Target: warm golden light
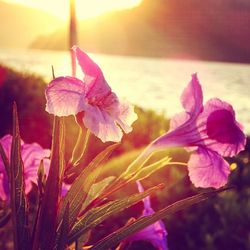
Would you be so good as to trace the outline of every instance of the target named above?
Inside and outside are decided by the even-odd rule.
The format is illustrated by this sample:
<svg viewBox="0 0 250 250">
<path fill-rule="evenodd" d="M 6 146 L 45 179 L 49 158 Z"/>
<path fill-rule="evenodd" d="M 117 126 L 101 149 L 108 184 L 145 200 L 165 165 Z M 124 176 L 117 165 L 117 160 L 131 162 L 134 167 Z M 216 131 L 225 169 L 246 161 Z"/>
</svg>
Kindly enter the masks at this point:
<svg viewBox="0 0 250 250">
<path fill-rule="evenodd" d="M 76 0 L 77 15 L 79 19 L 84 19 L 96 16 L 114 10 L 134 7 L 140 4 L 142 0 L 93 0 L 89 1 L 85 0 Z M 21 4 L 27 6 L 44 10 L 53 14 L 54 15 L 59 17 L 63 19 L 67 19 L 69 14 L 69 0 L 35 0 L 37 1 L 31 0 L 6 0 L 4 2 Z"/>
</svg>

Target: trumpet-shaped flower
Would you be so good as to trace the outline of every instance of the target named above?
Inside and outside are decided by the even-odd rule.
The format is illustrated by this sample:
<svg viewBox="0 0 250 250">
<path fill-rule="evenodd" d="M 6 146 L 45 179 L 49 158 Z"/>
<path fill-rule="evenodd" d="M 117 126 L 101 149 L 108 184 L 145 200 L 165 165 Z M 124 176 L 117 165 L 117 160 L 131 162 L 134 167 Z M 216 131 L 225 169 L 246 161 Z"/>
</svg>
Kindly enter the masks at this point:
<svg viewBox="0 0 250 250">
<path fill-rule="evenodd" d="M 77 47 L 75 45 L 72 49 L 80 67 L 84 75 L 83 81 L 73 77 L 58 77 L 51 81 L 47 88 L 45 93 L 47 101 L 46 107 L 46 111 L 57 116 L 65 116 L 74 115 L 78 117 L 77 121 L 82 121 L 87 128 L 104 142 L 109 141 L 113 141 L 117 142 L 121 140 L 122 136 L 122 130 L 126 133 L 130 133 L 132 129 L 131 125 L 137 118 L 132 106 L 127 103 L 119 101 L 118 97 L 116 95 L 111 89 L 106 81 L 102 72 L 98 65 L 90 59 L 91 58 Z"/>
<path fill-rule="evenodd" d="M 185 111 L 173 117 L 170 123 L 170 131 L 155 140 L 150 146 L 154 148 L 163 148 L 171 146 L 183 146 L 192 152 L 188 165 L 189 175 L 191 180 L 196 187 L 201 187 L 205 188 L 210 187 L 218 188 L 226 184 L 228 176 L 230 172 L 228 163 L 222 157 L 230 157 L 235 155 L 245 148 L 246 138 L 243 132 L 242 126 L 236 121 L 235 114 L 233 107 L 229 104 L 216 98 L 210 99 L 203 107 L 203 96 L 201 87 L 196 74 L 194 74 L 191 81 L 186 88 L 181 97 L 181 101 Z"/>
<path fill-rule="evenodd" d="M 153 246 L 159 250 L 167 250 L 167 242 L 166 238 L 167 234 L 164 223 L 160 220 L 145 228 L 131 236 L 127 239 L 128 242 L 139 241 L 146 241 L 150 242 Z M 150 197 L 143 198 L 143 202 L 144 208 L 142 213 L 142 217 L 147 216 L 154 214 L 154 210 L 152 209 L 150 201 Z M 143 187 L 139 181 L 136 181 L 139 192 L 143 192 L 144 191 Z"/>
<path fill-rule="evenodd" d="M 50 155 L 50 149 L 43 149 L 39 144 L 35 143 L 30 144 L 26 144 L 21 140 L 21 152 L 22 158 L 24 165 L 24 172 L 25 190 L 25 194 L 29 193 L 32 187 L 32 183 L 37 183 L 37 172 L 42 159 L 44 163 L 45 172 L 48 173 L 50 161 L 48 158 Z M 0 198 L 3 200 L 8 200 L 9 194 L 9 186 L 8 179 L 5 167 L 0 156 Z M 12 135 L 5 135 L 0 141 L 7 157 L 10 159 L 11 146 L 12 140 Z"/>
</svg>

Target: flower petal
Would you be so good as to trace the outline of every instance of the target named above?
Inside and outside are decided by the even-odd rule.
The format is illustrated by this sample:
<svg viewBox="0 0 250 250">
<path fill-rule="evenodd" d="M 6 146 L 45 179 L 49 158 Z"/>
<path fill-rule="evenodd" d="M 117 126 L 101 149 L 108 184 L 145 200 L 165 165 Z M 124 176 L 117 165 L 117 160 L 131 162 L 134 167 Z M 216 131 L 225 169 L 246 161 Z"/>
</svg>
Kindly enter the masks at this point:
<svg viewBox="0 0 250 250">
<path fill-rule="evenodd" d="M 72 77 L 58 77 L 50 82 L 50 83 L 46 89 L 45 94 L 47 102 L 46 105 L 46 111 L 51 114 L 58 116 L 64 116 L 75 115 L 79 112 L 83 110 L 85 101 L 84 97 L 85 93 L 85 87 L 84 83 L 80 80 L 76 78 Z"/>
<path fill-rule="evenodd" d="M 8 134 L 9 135 L 6 135 L 0 139 L 0 141 L 5 153 L 9 160 L 10 158 L 11 147 L 12 141 L 12 136 Z M 0 158 L 0 172 L 5 172 L 5 167 L 1 157 Z"/>
<path fill-rule="evenodd" d="M 246 137 L 242 130 L 242 126 L 236 121 L 235 117 L 235 113 L 231 105 L 216 98 L 213 98 L 208 101 L 204 107 L 202 114 L 198 117 L 197 122 L 197 126 L 199 129 L 202 138 L 205 138 L 204 142 L 207 147 L 212 150 L 217 152 L 223 156 L 233 156 L 240 152 L 240 151 L 244 149 L 246 141 Z"/>
<path fill-rule="evenodd" d="M 201 86 L 197 77 L 197 74 L 193 74 L 190 82 L 186 88 L 184 90 L 181 96 L 181 101 L 184 108 L 191 116 L 194 116 L 201 112 L 201 111 L 203 107 L 203 96 Z"/>
<path fill-rule="evenodd" d="M 22 147 L 22 157 L 24 164 L 24 173 L 26 182 L 26 186 L 25 190 L 27 194 L 28 190 L 28 186 L 30 182 L 38 183 L 37 182 L 37 174 L 38 170 L 41 160 L 44 160 L 45 173 L 48 174 L 48 161 L 49 161 L 48 157 L 50 156 L 50 150 L 48 149 L 43 149 L 40 145 L 36 143 L 31 143 L 33 144 L 24 144 Z"/>
<path fill-rule="evenodd" d="M 85 126 L 86 127 L 99 138 L 104 142 L 111 141 L 115 142 L 119 142 L 121 140 L 122 136 L 122 132 L 115 122 L 113 117 L 111 117 L 109 113 L 106 111 L 97 106 L 87 105 L 89 106 L 85 109 L 85 113 L 83 118 L 83 122 Z"/>
<path fill-rule="evenodd" d="M 229 165 L 220 155 L 213 151 L 202 148 L 204 147 L 199 147 L 198 150 L 193 153 L 190 158 L 188 164 L 189 175 L 190 179 L 195 186 L 198 187 L 206 188 L 210 187 L 219 188 L 223 186 L 227 183 L 228 176 L 230 173 Z"/>
<path fill-rule="evenodd" d="M 181 113 L 175 115 L 171 118 L 170 123 L 170 127 L 169 129 L 170 131 L 175 129 L 179 127 L 188 122 L 188 121 L 190 117 L 190 115 L 189 114 L 185 112 L 181 112 Z"/>
<path fill-rule="evenodd" d="M 93 78 L 93 79 L 100 78 L 104 75 L 103 74 L 99 66 L 85 53 L 78 47 L 77 46 L 73 46 L 72 49 L 74 52 L 79 65 L 81 67 L 82 71 L 85 75 L 85 77 L 87 76 Z"/>
<path fill-rule="evenodd" d="M 166 237 L 167 233 L 165 229 L 165 227 L 162 221 L 158 221 L 153 224 L 145 228 L 131 236 L 127 239 L 128 242 L 139 241 L 147 241 L 151 243 L 155 248 L 163 250 L 167 250 L 167 241 Z"/>
<path fill-rule="evenodd" d="M 119 108 L 118 106 L 119 112 L 116 120 L 119 125 L 123 130 L 126 133 L 128 133 L 132 131 L 132 127 L 131 126 L 136 119 L 137 121 L 138 116 L 137 115 L 134 111 L 134 107 L 128 103 L 126 102 L 122 102 L 121 104 L 120 102 Z"/>
<path fill-rule="evenodd" d="M 4 178 L 8 178 L 7 177 L 6 173 L 0 173 L 0 199 L 2 199 L 4 201 L 8 199 L 7 193 L 9 193 L 7 189 L 6 191 L 6 181 L 8 186 L 8 183 L 6 179 Z"/>
<path fill-rule="evenodd" d="M 111 89 L 105 79 L 101 70 L 97 64 L 85 53 L 76 46 L 75 45 L 72 49 L 75 53 L 78 63 L 80 66 L 85 76 L 84 81 L 86 85 L 86 96 L 90 99 L 94 98 L 94 100 L 100 101 L 104 96 L 108 95 L 111 91 Z"/>
</svg>

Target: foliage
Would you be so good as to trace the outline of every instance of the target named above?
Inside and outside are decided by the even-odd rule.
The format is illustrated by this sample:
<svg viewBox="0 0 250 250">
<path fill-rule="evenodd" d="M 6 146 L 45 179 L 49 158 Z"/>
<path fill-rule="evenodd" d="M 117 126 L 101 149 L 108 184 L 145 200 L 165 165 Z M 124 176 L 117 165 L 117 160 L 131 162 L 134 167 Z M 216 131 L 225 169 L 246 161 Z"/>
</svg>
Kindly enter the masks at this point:
<svg viewBox="0 0 250 250">
<path fill-rule="evenodd" d="M 189 204 L 184 198 L 193 195 L 189 200 L 191 205 L 214 195 L 214 191 L 196 195 L 196 191 L 187 177 L 187 170 L 181 166 L 176 166 L 161 169 L 143 181 L 146 187 L 154 187 L 141 194 L 134 195 L 136 191 L 134 184 L 129 182 L 111 182 L 107 181 L 106 186 L 97 196 L 89 198 L 87 194 L 91 192 L 91 186 L 109 176 L 119 177 L 126 169 L 128 165 L 140 152 L 140 147 L 146 145 L 161 133 L 168 129 L 168 121 L 161 115 L 156 114 L 152 111 L 147 111 L 137 108 L 139 119 L 135 124 L 134 132 L 125 137 L 122 144 L 115 149 L 115 145 L 103 144 L 97 139 L 91 136 L 89 149 L 86 153 L 89 158 L 85 158 L 82 163 L 86 167 L 78 169 L 81 178 L 76 179 L 71 190 L 63 199 L 55 195 L 61 191 L 54 192 L 55 196 L 50 196 L 50 192 L 60 187 L 64 177 L 58 173 L 63 173 L 77 136 L 78 128 L 71 125 L 75 122 L 68 118 L 65 125 L 70 136 L 66 140 L 66 147 L 68 151 L 65 163 L 62 158 L 64 143 L 63 120 L 55 119 L 52 147 L 53 151 L 51 165 L 54 166 L 49 174 L 44 194 L 40 194 L 41 204 L 37 203 L 36 196 L 37 187 L 29 196 L 30 207 L 28 209 L 23 198 L 23 190 L 21 197 L 17 193 L 12 195 L 11 202 L 18 198 L 22 209 L 14 208 L 19 212 L 24 213 L 29 211 L 31 216 L 24 222 L 33 225 L 32 239 L 28 237 L 22 228 L 17 233 L 27 242 L 35 242 L 40 239 L 42 249 L 49 241 L 51 249 L 54 245 L 59 249 L 63 249 L 67 243 L 67 235 L 70 241 L 76 240 L 81 231 L 85 233 L 85 242 L 89 237 L 89 229 L 94 229 L 88 244 L 95 244 L 99 240 L 115 231 L 119 237 L 113 234 L 103 241 L 109 246 L 149 223 L 167 216 L 165 223 L 169 233 L 168 240 L 170 249 L 238 249 L 248 249 L 250 235 L 247 229 L 250 220 L 249 216 L 250 176 L 250 144 L 249 139 L 246 149 L 237 157 L 229 159 L 230 163 L 237 162 L 237 167 L 231 176 L 229 185 L 236 185 L 235 189 L 210 199 L 205 204 L 198 204 L 189 209 L 173 214 L 172 213 Z M 20 160 L 19 142 L 20 138 L 17 114 L 14 112 L 13 119 L 6 113 L 11 112 L 11 103 L 15 98 L 18 107 L 20 123 L 20 133 L 24 139 L 30 142 L 36 140 L 44 145 L 50 145 L 51 121 L 44 111 L 45 101 L 43 96 L 44 84 L 40 78 L 23 74 L 1 67 L 4 74 L 0 80 L 1 96 L 1 117 L 7 117 L 1 131 L 2 135 L 9 132 L 9 128 L 14 122 L 14 141 L 10 166 L 16 166 L 17 173 L 22 167 Z M 167 184 L 165 189 L 153 197 L 153 205 L 156 211 L 155 217 L 138 220 L 132 225 L 123 229 L 117 229 L 123 226 L 130 217 L 139 217 L 140 203 L 131 208 L 127 208 L 162 187 L 157 185 L 162 182 Z M 188 154 L 181 149 L 171 149 L 155 155 L 150 159 L 149 164 L 157 162 L 168 154 L 175 160 L 187 162 Z M 9 209 L 1 203 L 0 224 L 5 226 L 0 232 L 0 237 L 10 237 L 8 232 L 12 230 L 10 223 L 5 224 L 9 217 Z M 8 249 L 12 247 L 10 238 L 6 238 L 6 242 L 0 241 L 0 249 Z M 39 228 L 40 223 L 48 231 L 41 236 Z M 113 159 L 105 164 L 108 157 L 114 149 Z M 85 207 L 80 207 L 78 202 L 84 203 L 88 198 L 89 202 Z M 14 213 L 12 217 L 13 221 L 23 219 Z M 34 120 L 36 133 L 30 133 Z M 53 177 L 57 167 L 57 182 Z M 22 185 L 22 179 L 18 177 L 19 185 L 20 189 Z M 39 132 L 42 124 L 45 132 Z M 50 217 L 51 225 L 45 221 Z M 58 238 L 52 238 L 57 232 Z M 39 119 L 35 118 L 38 113 L 39 109 Z M 25 126 L 21 125 L 24 118 Z M 83 187 L 87 189 L 82 194 Z M 40 138 L 41 134 L 47 136 Z M 116 192 L 119 188 L 122 192 Z M 41 207 L 44 212 L 40 212 Z M 124 209 L 126 213 L 121 213 Z M 112 223 L 115 219 L 116 223 Z"/>
</svg>

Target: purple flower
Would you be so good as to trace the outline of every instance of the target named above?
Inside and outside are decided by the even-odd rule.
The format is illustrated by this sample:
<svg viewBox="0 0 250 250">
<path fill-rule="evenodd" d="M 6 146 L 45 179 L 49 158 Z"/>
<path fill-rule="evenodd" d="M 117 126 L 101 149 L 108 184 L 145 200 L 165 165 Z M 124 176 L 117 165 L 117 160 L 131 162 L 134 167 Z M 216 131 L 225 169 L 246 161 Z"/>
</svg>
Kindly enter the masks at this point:
<svg viewBox="0 0 250 250">
<path fill-rule="evenodd" d="M 182 94 L 181 101 L 185 111 L 173 117 L 170 123 L 170 131 L 155 140 L 150 147 L 156 149 L 172 146 L 183 146 L 192 152 L 188 165 L 189 175 L 191 180 L 196 187 L 201 187 L 205 188 L 210 187 L 218 188 L 226 184 L 230 172 L 229 165 L 222 157 L 232 157 L 244 149 L 246 141 L 246 136 L 244 135 L 242 126 L 236 121 L 235 113 L 231 105 L 217 98 L 210 99 L 203 107 L 203 96 L 201 87 L 196 74 L 192 74 L 192 79 Z"/>
<path fill-rule="evenodd" d="M 37 173 L 41 160 L 43 160 L 45 169 L 45 173 L 48 173 L 50 161 L 48 158 L 50 155 L 50 149 L 43 149 L 39 144 L 35 143 L 30 144 L 26 144 L 21 140 L 21 153 L 24 166 L 25 194 L 29 193 L 32 187 L 32 183 L 37 183 Z M 8 200 L 9 194 L 9 186 L 7 174 L 2 160 L 0 156 L 0 198 L 3 200 Z M 12 140 L 12 135 L 5 135 L 0 141 L 2 145 L 8 159 L 10 159 L 11 146 Z"/>
<path fill-rule="evenodd" d="M 131 236 L 126 240 L 127 242 L 140 241 L 146 241 L 150 242 L 153 246 L 159 250 L 167 250 L 167 242 L 166 238 L 167 232 L 164 223 L 160 220 L 145 228 Z M 154 210 L 152 209 L 150 201 L 150 197 L 147 197 L 143 199 L 144 208 L 142 213 L 142 217 L 147 216 L 154 214 Z M 137 184 L 139 192 L 143 192 L 144 190 L 140 182 L 138 181 L 137 180 Z"/>
<path fill-rule="evenodd" d="M 91 60 L 88 55 L 75 46 L 72 49 L 84 75 L 84 81 L 80 80 L 74 77 L 59 77 L 53 80 L 48 86 L 45 93 L 47 101 L 46 107 L 46 111 L 57 116 L 66 116 L 73 115 L 77 116 L 77 121 L 83 123 L 87 128 L 104 142 L 109 141 L 119 142 L 123 136 L 122 129 L 126 134 L 132 131 L 131 125 L 137 118 L 132 106 L 124 102 L 120 102 L 117 96 L 111 89 L 106 81 L 102 72 L 98 65 Z"/>
</svg>

